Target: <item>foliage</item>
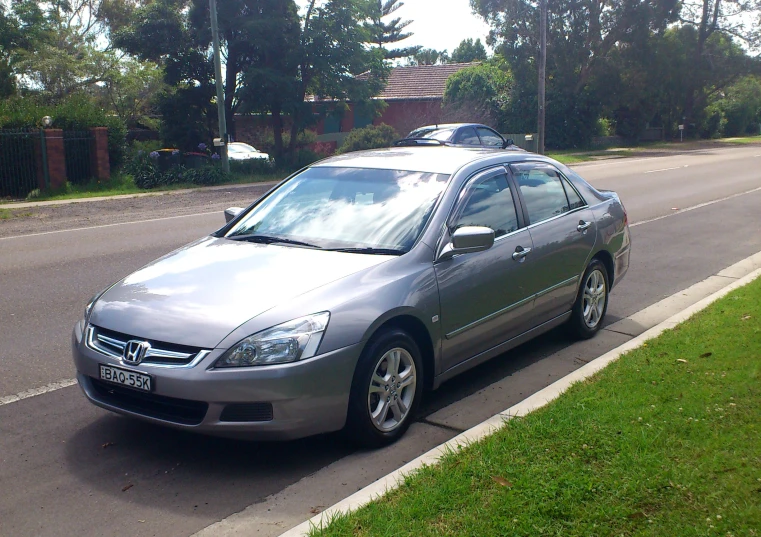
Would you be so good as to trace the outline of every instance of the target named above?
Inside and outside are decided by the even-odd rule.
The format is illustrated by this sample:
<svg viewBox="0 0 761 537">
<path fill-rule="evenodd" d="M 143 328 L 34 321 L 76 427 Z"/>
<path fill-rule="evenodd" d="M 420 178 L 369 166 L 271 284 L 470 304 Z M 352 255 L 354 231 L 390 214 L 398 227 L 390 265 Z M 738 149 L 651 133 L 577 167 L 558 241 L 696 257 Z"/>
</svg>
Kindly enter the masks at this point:
<svg viewBox="0 0 761 537">
<path fill-rule="evenodd" d="M 141 189 L 149 189 L 183 183 L 202 185 L 210 185 L 222 183 L 227 177 L 219 164 L 208 163 L 195 167 L 186 167 L 181 164 L 166 166 L 162 166 L 158 152 L 147 153 L 139 150 L 131 158 L 125 168 L 125 172 L 131 175 L 136 186 Z"/>
<path fill-rule="evenodd" d="M 440 51 L 430 48 L 423 48 L 413 54 L 409 61 L 410 65 L 432 65 L 448 63 L 450 59 L 447 50 Z"/>
<path fill-rule="evenodd" d="M 443 104 L 447 121 L 468 120 L 495 125 L 504 116 L 503 112 L 509 105 L 514 81 L 510 71 L 493 64 L 484 64 L 467 67 L 455 73 L 448 78 L 444 94 Z M 500 130 L 504 125 L 499 125 Z"/>
<path fill-rule="evenodd" d="M 717 134 L 723 136 L 731 137 L 742 136 L 746 134 L 758 134 L 761 121 L 761 79 L 756 76 L 748 76 L 740 80 L 728 88 L 708 106 L 706 115 L 713 123 L 708 128 L 711 135 Z M 718 128 L 712 128 L 716 121 L 720 122 Z"/>
<path fill-rule="evenodd" d="M 487 53 L 485 48 L 481 42 L 480 38 L 476 38 L 475 43 L 472 38 L 468 38 L 461 41 L 461 42 L 453 51 L 449 60 L 453 63 L 467 63 L 477 61 L 485 61 L 487 58 Z"/>
<path fill-rule="evenodd" d="M 350 132 L 337 152 L 339 154 L 362 150 L 386 147 L 392 146 L 393 142 L 400 138 L 399 134 L 390 125 L 382 124 L 377 126 L 369 125 L 363 128 L 355 129 Z"/>
<path fill-rule="evenodd" d="M 418 46 L 392 49 L 387 49 L 385 45 L 399 42 L 413 35 L 412 33 L 403 31 L 413 22 L 409 20 L 402 21 L 400 17 L 394 18 L 387 22 L 383 21 L 405 4 L 399 0 L 371 0 L 371 4 L 369 16 L 369 22 L 365 22 L 364 26 L 372 43 L 376 45 L 383 51 L 384 59 L 388 60 L 412 56 L 423 48 Z"/>
</svg>

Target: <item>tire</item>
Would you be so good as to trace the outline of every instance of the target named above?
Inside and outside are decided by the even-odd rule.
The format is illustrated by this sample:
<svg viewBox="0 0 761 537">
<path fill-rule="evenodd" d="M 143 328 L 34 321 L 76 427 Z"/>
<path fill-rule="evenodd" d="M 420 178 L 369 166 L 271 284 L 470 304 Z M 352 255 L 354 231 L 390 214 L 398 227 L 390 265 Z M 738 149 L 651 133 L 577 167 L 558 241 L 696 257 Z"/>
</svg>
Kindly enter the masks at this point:
<svg viewBox="0 0 761 537">
<path fill-rule="evenodd" d="M 391 327 L 375 335 L 368 343 L 362 353 L 355 371 L 351 389 L 345 433 L 351 441 L 363 447 L 376 448 L 395 442 L 404 434 L 412 421 L 423 393 L 423 366 L 420 351 L 413 338 L 401 329 Z M 394 363 L 398 364 L 394 372 Z"/>
<path fill-rule="evenodd" d="M 568 322 L 568 328 L 571 335 L 578 339 L 590 339 L 601 329 L 607 309 L 609 296 L 609 279 L 606 267 L 599 259 L 593 259 L 587 267 L 582 278 L 577 297 L 572 309 L 571 317 Z"/>
</svg>

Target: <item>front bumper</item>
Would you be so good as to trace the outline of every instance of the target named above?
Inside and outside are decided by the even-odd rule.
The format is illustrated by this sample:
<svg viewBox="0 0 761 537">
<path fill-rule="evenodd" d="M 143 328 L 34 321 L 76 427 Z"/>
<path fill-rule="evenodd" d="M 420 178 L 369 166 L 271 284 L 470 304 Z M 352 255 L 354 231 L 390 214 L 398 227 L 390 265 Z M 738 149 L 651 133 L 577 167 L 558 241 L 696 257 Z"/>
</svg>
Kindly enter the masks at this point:
<svg viewBox="0 0 761 537">
<path fill-rule="evenodd" d="M 83 342 L 83 322 L 75 326 L 72 338 L 73 355 L 80 387 L 91 402 L 107 410 L 176 428 L 223 436 L 244 437 L 259 440 L 286 440 L 339 430 L 345 425 L 351 384 L 362 345 L 356 344 L 295 363 L 247 368 L 209 369 L 225 350 L 217 348 L 192 368 L 157 367 L 147 363 L 129 367 L 119 360 L 90 349 Z M 99 364 L 107 364 L 149 375 L 153 377 L 153 392 L 148 394 L 99 381 Z M 271 404 L 271 415 L 254 417 L 262 421 L 230 421 L 231 414 L 222 414 L 230 405 L 239 407 L 247 403 Z"/>
</svg>

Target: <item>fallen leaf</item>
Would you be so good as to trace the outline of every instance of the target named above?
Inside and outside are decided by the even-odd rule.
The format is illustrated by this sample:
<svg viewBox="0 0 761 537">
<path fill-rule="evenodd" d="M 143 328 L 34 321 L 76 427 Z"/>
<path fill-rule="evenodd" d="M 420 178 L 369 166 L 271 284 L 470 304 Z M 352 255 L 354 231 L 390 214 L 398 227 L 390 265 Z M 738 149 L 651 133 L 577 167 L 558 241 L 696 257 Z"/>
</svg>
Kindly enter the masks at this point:
<svg viewBox="0 0 761 537">
<path fill-rule="evenodd" d="M 707 352 L 700 355 L 700 358 L 706 358 L 712 356 L 712 352 Z"/>
<path fill-rule="evenodd" d="M 105 449 L 112 446 L 116 445 L 115 443 L 111 442 L 107 442 L 103 444 L 102 443 L 102 448 Z"/>
<path fill-rule="evenodd" d="M 324 506 L 320 505 L 310 508 L 310 513 L 313 514 L 317 514 L 324 510 Z"/>
<path fill-rule="evenodd" d="M 750 319 L 751 317 L 751 315 L 745 315 L 740 319 L 744 321 Z"/>
<path fill-rule="evenodd" d="M 143 520 L 138 520 L 139 523 L 144 523 L 147 521 Z"/>
<path fill-rule="evenodd" d="M 499 476 L 492 476 L 492 479 L 497 483 L 504 487 L 511 487 L 513 486 L 511 482 L 510 482 L 504 478 Z"/>
<path fill-rule="evenodd" d="M 640 519 L 647 518 L 646 514 L 640 511 L 641 512 L 636 512 L 628 515 L 627 518 L 632 519 Z"/>
<path fill-rule="evenodd" d="M 686 359 L 677 359 L 677 362 L 682 363 L 688 363 Z"/>
<path fill-rule="evenodd" d="M 671 210 L 680 210 L 676 207 L 672 207 Z"/>
<path fill-rule="evenodd" d="M 123 487 L 122 488 L 122 492 L 125 492 L 134 486 L 131 482 Z"/>
</svg>

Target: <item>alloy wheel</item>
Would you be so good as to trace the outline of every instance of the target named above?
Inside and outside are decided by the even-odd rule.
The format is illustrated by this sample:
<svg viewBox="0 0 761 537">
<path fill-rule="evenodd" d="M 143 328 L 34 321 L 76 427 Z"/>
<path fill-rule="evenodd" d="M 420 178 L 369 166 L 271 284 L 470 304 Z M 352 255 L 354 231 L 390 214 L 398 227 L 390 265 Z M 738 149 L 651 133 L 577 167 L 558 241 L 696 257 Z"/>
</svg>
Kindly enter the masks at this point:
<svg viewBox="0 0 761 537">
<path fill-rule="evenodd" d="M 410 353 L 403 348 L 397 347 L 389 350 L 381 357 L 374 368 L 368 392 L 368 408 L 373 425 L 382 432 L 391 432 L 400 426 L 408 415 L 414 401 L 417 377 L 415 363 Z"/>
</svg>

